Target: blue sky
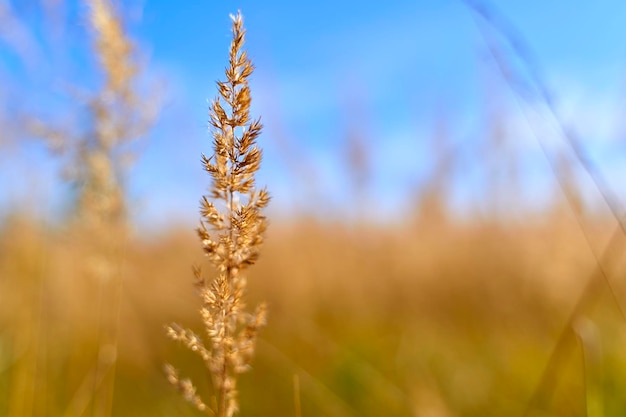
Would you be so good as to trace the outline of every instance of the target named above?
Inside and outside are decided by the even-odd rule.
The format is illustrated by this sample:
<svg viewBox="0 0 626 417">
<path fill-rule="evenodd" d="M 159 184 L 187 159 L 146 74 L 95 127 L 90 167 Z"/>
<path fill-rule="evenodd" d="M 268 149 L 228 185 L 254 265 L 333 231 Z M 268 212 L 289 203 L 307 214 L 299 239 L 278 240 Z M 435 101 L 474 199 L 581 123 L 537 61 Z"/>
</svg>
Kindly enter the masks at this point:
<svg viewBox="0 0 626 417">
<path fill-rule="evenodd" d="M 149 134 L 128 180 L 138 225 L 195 223 L 199 197 L 208 185 L 207 175 L 200 170 L 199 153 L 210 153 L 210 137 L 207 131 L 207 101 L 215 96 L 215 80 L 222 79 L 230 36 L 229 14 L 241 9 L 248 32 L 247 48 L 257 68 L 252 80 L 253 114 L 262 116 L 266 128 L 260 142 L 266 152 L 260 182 L 268 185 L 274 197 L 273 213 L 286 216 L 306 211 L 323 216 L 361 211 L 368 216 L 390 217 L 407 208 L 435 165 L 432 140 L 437 124 L 445 124 L 449 146 L 458 157 L 450 195 L 458 212 L 481 206 L 486 181 L 515 164 L 522 167 L 521 189 L 510 191 L 531 204 L 547 200 L 554 192 L 554 182 L 532 132 L 551 138 L 555 133 L 537 104 L 520 102 L 503 80 L 479 30 L 481 24 L 459 0 L 378 2 L 322 1 L 298 4 L 281 1 L 206 1 L 132 0 L 118 3 L 142 57 L 148 78 L 163 88 L 163 108 L 157 124 Z M 623 111 L 626 91 L 626 3 L 619 1 L 572 2 L 562 1 L 497 1 L 501 15 L 516 29 L 532 51 L 540 75 L 551 90 L 562 118 L 582 135 L 585 147 L 617 190 L 625 192 L 624 135 Z M 70 123 L 74 109 L 65 92 L 68 84 L 95 91 L 99 83 L 98 72 L 89 55 L 90 35 L 84 22 L 85 6 L 72 0 L 59 1 L 61 8 L 45 14 L 42 8 L 48 1 L 5 2 L 11 6 L 21 35 L 0 39 L 0 109 L 7 133 L 16 114 L 31 113 Z M 37 213 L 59 212 L 67 186 L 59 180 L 60 165 L 38 142 L 21 140 L 16 134 L 0 138 L 0 206 L 7 210 L 38 199 Z M 361 200 L 355 198 L 350 171 L 346 167 L 346 136 L 355 131 L 367 146 L 371 183 Z M 510 159 L 484 156 L 490 113 L 503 116 Z M 30 51 L 29 55 L 16 52 L 15 40 Z"/>
</svg>

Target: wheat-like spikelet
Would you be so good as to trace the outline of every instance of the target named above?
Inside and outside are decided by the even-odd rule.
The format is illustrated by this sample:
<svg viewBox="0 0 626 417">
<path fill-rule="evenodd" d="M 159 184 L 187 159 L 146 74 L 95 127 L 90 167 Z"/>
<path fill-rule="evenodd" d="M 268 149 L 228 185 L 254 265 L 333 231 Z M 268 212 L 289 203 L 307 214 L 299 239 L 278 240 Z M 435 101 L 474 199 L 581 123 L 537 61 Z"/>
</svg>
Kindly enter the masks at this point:
<svg viewBox="0 0 626 417">
<path fill-rule="evenodd" d="M 142 111 L 136 100 L 132 87 L 133 80 L 137 72 L 132 57 L 133 47 L 124 32 L 119 18 L 109 0 L 89 0 L 89 21 L 95 35 L 95 50 L 105 77 L 105 84 L 100 94 L 89 102 L 95 123 L 92 139 L 81 142 L 79 157 L 82 161 L 84 172 L 80 174 L 82 185 L 79 201 L 79 214 L 88 223 L 103 223 L 108 226 L 121 220 L 125 214 L 123 191 L 119 176 L 120 149 L 131 137 L 128 127 L 132 113 Z"/>
<path fill-rule="evenodd" d="M 128 162 L 136 156 L 130 147 L 150 128 L 157 116 L 159 104 L 156 94 L 149 96 L 139 91 L 139 84 L 144 78 L 136 54 L 136 49 L 125 30 L 120 16 L 111 0 L 83 0 L 88 8 L 87 21 L 93 35 L 93 51 L 103 78 L 103 85 L 96 94 L 87 94 L 72 85 L 69 90 L 78 101 L 85 103 L 86 113 L 92 124 L 86 132 L 80 132 L 70 127 L 55 127 L 34 117 L 26 119 L 27 128 L 34 136 L 44 138 L 52 152 L 63 155 L 67 158 L 65 177 L 78 186 L 76 213 L 81 225 L 92 228 L 109 230 L 112 225 L 123 225 L 127 216 L 124 189 L 124 179 Z"/>
<path fill-rule="evenodd" d="M 130 82 L 136 73 L 136 67 L 131 58 L 133 48 L 126 36 L 124 32 L 120 21 L 115 14 L 109 0 L 90 0 L 91 13 L 90 14 L 90 22 L 97 35 L 95 44 L 96 50 L 102 66 L 106 71 L 107 83 L 107 87 L 110 91 L 120 93 L 129 99 L 132 94 Z"/>
<path fill-rule="evenodd" d="M 245 35 L 242 15 L 231 16 L 233 36 L 225 82 L 217 82 L 219 97 L 212 102 L 210 110 L 210 123 L 212 130 L 214 153 L 210 158 L 202 155 L 203 168 L 213 177 L 210 195 L 202 198 L 200 211 L 202 218 L 198 232 L 205 253 L 217 270 L 217 277 L 209 284 L 198 267 L 194 269 L 202 303 L 201 316 L 210 342 L 206 346 L 201 337 L 176 325 L 167 327 L 167 335 L 200 355 L 211 374 L 215 390 L 215 410 L 200 399 L 190 380 L 181 380 L 173 366 L 166 366 L 167 379 L 180 389 L 185 398 L 202 411 L 222 417 L 233 415 L 237 410 L 236 375 L 247 371 L 253 355 L 256 336 L 265 321 L 265 305 L 260 305 L 254 313 L 246 312 L 243 299 L 246 283 L 243 271 L 257 260 L 266 225 L 262 209 L 270 202 L 266 189 L 257 190 L 255 186 L 255 173 L 260 167 L 261 151 L 255 143 L 262 129 L 261 120 L 250 120 L 251 97 L 248 79 L 254 68 L 243 47 Z"/>
</svg>

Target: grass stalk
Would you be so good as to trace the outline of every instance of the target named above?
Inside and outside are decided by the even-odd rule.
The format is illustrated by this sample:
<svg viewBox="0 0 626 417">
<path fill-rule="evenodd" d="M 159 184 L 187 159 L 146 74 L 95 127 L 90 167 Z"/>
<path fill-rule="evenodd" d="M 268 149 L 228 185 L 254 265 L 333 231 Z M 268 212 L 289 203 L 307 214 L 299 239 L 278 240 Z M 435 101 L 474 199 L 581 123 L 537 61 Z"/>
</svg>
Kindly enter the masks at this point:
<svg viewBox="0 0 626 417">
<path fill-rule="evenodd" d="M 266 220 L 262 212 L 269 202 L 269 195 L 265 189 L 256 190 L 255 175 L 260 166 L 262 154 L 255 141 L 263 128 L 259 119 L 250 120 L 251 95 L 248 80 L 254 68 L 243 47 L 245 36 L 242 15 L 232 16 L 232 39 L 225 82 L 217 81 L 219 96 L 212 103 L 210 110 L 210 124 L 212 132 L 214 154 L 210 157 L 202 156 L 203 167 L 212 177 L 211 194 L 202 197 L 200 213 L 202 218 L 197 231 L 205 253 L 214 267 L 217 275 L 210 283 L 206 280 L 200 268 L 193 268 L 202 303 L 201 316 L 209 340 L 207 344 L 196 334 L 175 324 L 166 328 L 170 339 L 181 342 L 200 355 L 211 375 L 215 393 L 208 406 L 196 392 L 196 388 L 189 379 L 181 380 L 177 370 L 170 365 L 166 365 L 168 380 L 179 389 L 185 398 L 203 412 L 220 417 L 231 417 L 238 409 L 236 377 L 249 369 L 254 350 L 257 333 L 265 322 L 265 305 L 259 305 L 254 313 L 246 312 L 243 299 L 247 283 L 242 272 L 257 261 L 266 226 Z"/>
</svg>

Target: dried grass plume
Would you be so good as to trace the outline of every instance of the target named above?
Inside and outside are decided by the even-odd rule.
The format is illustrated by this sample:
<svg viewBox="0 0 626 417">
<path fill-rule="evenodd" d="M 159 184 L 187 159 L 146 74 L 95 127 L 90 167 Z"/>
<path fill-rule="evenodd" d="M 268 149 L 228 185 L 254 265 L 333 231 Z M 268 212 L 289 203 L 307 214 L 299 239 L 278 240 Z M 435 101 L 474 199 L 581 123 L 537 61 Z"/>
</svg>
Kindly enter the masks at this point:
<svg viewBox="0 0 626 417">
<path fill-rule="evenodd" d="M 209 342 L 205 343 L 200 336 L 175 324 L 167 327 L 167 335 L 200 355 L 211 375 L 214 388 L 213 401 L 209 405 L 201 399 L 190 380 L 180 378 L 177 370 L 170 365 L 165 366 L 168 380 L 180 390 L 184 397 L 202 411 L 220 417 L 233 415 L 238 410 L 236 376 L 248 370 L 254 351 L 255 341 L 258 331 L 265 323 L 265 305 L 260 305 L 253 314 L 245 311 L 244 296 L 246 282 L 243 272 L 257 260 L 266 227 L 266 219 L 262 212 L 270 198 L 266 190 L 256 188 L 255 177 L 261 162 L 261 151 L 255 143 L 263 128 L 259 120 L 250 120 L 251 95 L 248 80 L 254 68 L 243 47 L 245 36 L 242 17 L 239 12 L 232 20 L 232 39 L 225 82 L 217 81 L 219 95 L 211 104 L 210 117 L 214 154 L 210 157 L 202 156 L 202 165 L 212 178 L 210 194 L 202 197 L 200 211 L 202 219 L 197 230 L 205 253 L 216 269 L 217 276 L 209 283 L 199 268 L 193 269 L 202 302 L 201 315 Z"/>
</svg>

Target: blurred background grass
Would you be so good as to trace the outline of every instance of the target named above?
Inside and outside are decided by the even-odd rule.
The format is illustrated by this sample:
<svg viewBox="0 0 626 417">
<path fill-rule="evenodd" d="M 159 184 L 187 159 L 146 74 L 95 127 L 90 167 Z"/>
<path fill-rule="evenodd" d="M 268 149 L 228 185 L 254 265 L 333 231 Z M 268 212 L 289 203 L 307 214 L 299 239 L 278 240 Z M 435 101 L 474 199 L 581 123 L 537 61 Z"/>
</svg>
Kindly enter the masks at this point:
<svg viewBox="0 0 626 417">
<path fill-rule="evenodd" d="M 496 415 L 521 414 L 536 390 L 550 353 L 595 265 L 584 240 L 566 213 L 556 212 L 519 226 L 479 222 L 460 224 L 411 221 L 401 228 L 331 225 L 304 219 L 288 225 L 274 222 L 259 265 L 249 274 L 251 302 L 268 300 L 271 310 L 270 323 L 261 336 L 253 371 L 241 378 L 241 415 L 294 415 L 294 376 L 298 378 L 303 415 Z M 85 237 L 68 235 L 19 218 L 6 219 L 2 234 L 1 385 L 0 404 L 5 415 L 90 415 L 94 366 L 98 358 L 98 323 L 94 284 L 81 275 Z M 165 361 L 175 362 L 206 389 L 207 375 L 198 358 L 163 337 L 163 324 L 175 320 L 201 332 L 197 299 L 190 283 L 190 266 L 202 259 L 195 236 L 189 230 L 167 231 L 150 240 L 134 239 L 126 247 L 122 263 L 123 289 L 112 415 L 195 415 L 166 382 L 161 369 Z M 558 353 L 557 367 L 548 385 L 541 388 L 541 407 L 547 415 L 585 415 L 589 400 L 599 401 L 606 416 L 624 413 L 621 391 L 626 369 L 623 352 L 626 328 L 611 294 L 605 287 L 576 321 L 583 337 L 571 340 Z"/>
<path fill-rule="evenodd" d="M 262 333 L 252 371 L 241 378 L 241 415 L 348 416 L 582 416 L 625 415 L 626 323 L 621 311 L 625 293 L 622 234 L 610 238 L 618 224 L 584 170 L 597 164 L 620 201 L 622 146 L 619 122 L 609 141 L 591 127 L 572 123 L 581 132 L 593 132 L 581 142 L 590 162 L 578 164 L 565 144 L 553 148 L 554 133 L 538 98 L 527 102 L 498 65 L 514 61 L 500 43 L 481 67 L 479 102 L 468 116 L 446 100 L 436 106 L 427 94 L 429 110 L 422 111 L 400 136 L 382 122 L 397 123 L 388 113 L 408 113 L 406 98 L 383 115 L 374 97 L 379 86 L 366 77 L 330 99 L 335 143 L 323 138 L 324 131 L 306 131 L 316 118 L 302 120 L 288 110 L 291 95 L 305 102 L 308 96 L 282 79 L 281 54 L 292 50 L 276 53 L 276 73 L 262 67 L 271 60 L 256 37 L 273 46 L 275 33 L 265 32 L 269 13 L 244 2 L 242 11 L 250 23 L 251 56 L 257 56 L 259 101 L 254 108 L 267 122 L 260 144 L 266 151 L 263 180 L 276 198 L 269 215 L 271 223 L 259 263 L 249 273 L 249 305 L 265 299 L 269 304 L 269 323 Z M 202 130 L 205 123 L 175 90 L 184 90 L 169 70 L 151 71 L 146 51 L 152 46 L 158 62 L 161 37 L 141 27 L 166 26 L 167 6 L 158 2 L 115 3 L 137 53 L 141 77 L 134 85 L 140 96 L 156 85 L 165 96 L 151 132 L 118 157 L 130 155 L 139 165 L 121 176 L 128 218 L 113 250 L 99 242 L 98 231 L 76 223 L 80 186 L 57 175 L 64 165 L 76 165 L 48 151 L 50 143 L 38 140 L 43 126 L 64 137 L 92 132 L 98 121 L 69 81 L 97 87 L 103 78 L 88 39 L 87 6 L 73 1 L 2 2 L 0 187 L 0 414 L 10 416 L 190 416 L 198 414 L 168 385 L 161 368 L 166 360 L 179 366 L 205 391 L 210 389 L 208 376 L 199 359 L 164 337 L 164 325 L 174 321 L 202 332 L 190 268 L 204 260 L 193 230 L 199 196 L 209 183 L 196 161 L 211 148 Z M 212 80 L 225 64 L 228 21 L 224 4 L 210 10 L 219 35 L 213 40 L 192 32 L 190 38 L 202 38 L 192 54 L 210 56 L 213 63 L 181 62 L 209 75 L 197 93 L 203 99 L 214 96 Z M 471 8 L 446 4 L 440 12 L 472 16 Z M 485 40 L 506 41 L 507 32 L 486 36 Z M 423 1 L 424 15 L 440 7 Z M 544 155 L 532 135 L 549 144 Z M 32 68 L 43 62 L 51 65 L 42 74 Z M 300 53 L 316 53 L 303 40 Z M 559 188 L 545 156 L 561 181 Z M 190 28 L 199 24 L 186 14 Z"/>
</svg>

